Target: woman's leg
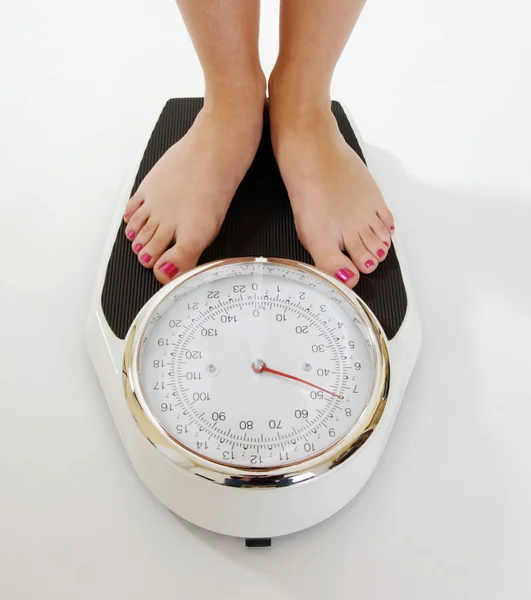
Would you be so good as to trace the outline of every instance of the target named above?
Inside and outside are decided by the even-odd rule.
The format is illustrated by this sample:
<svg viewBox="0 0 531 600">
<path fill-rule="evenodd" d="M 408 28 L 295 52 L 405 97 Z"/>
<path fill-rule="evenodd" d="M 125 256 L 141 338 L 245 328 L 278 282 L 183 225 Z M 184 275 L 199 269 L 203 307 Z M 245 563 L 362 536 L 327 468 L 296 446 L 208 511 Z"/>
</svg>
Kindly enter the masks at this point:
<svg viewBox="0 0 531 600">
<path fill-rule="evenodd" d="M 359 272 L 371 273 L 386 256 L 394 229 L 393 218 L 384 201 L 380 191 L 363 163 L 342 138 L 331 110 L 330 85 L 334 69 L 362 9 L 365 0 L 281 0 L 280 53 L 269 82 L 270 112 L 273 147 L 281 173 L 289 193 L 299 236 L 318 266 L 353 287 L 359 281 Z M 347 250 L 352 260 L 345 257 L 341 250 Z"/>
<path fill-rule="evenodd" d="M 265 79 L 260 66 L 258 51 L 259 0 L 177 0 L 204 72 L 205 82 L 205 104 L 188 133 L 162 157 L 143 181 L 125 209 L 126 234 L 142 266 L 154 269 L 155 277 L 166 284 L 179 272 L 193 267 L 204 249 L 217 235 L 234 194 L 253 159 L 261 137 L 265 91 Z"/>
</svg>

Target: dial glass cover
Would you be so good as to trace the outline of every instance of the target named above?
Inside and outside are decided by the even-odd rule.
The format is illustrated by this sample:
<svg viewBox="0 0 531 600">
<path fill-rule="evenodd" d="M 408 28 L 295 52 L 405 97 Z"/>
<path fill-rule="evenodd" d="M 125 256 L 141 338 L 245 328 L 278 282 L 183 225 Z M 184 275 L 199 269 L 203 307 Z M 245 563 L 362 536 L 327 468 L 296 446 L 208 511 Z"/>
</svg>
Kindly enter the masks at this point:
<svg viewBox="0 0 531 600">
<path fill-rule="evenodd" d="M 279 468 L 315 457 L 339 443 L 355 426 L 373 394 L 375 382 L 375 339 L 355 304 L 341 291 L 347 290 L 312 271 L 292 264 L 257 259 L 244 262 L 230 262 L 204 270 L 178 284 L 151 312 L 143 332 L 138 354 L 138 377 L 144 408 L 175 442 L 205 459 L 235 467 L 257 469 Z"/>
</svg>

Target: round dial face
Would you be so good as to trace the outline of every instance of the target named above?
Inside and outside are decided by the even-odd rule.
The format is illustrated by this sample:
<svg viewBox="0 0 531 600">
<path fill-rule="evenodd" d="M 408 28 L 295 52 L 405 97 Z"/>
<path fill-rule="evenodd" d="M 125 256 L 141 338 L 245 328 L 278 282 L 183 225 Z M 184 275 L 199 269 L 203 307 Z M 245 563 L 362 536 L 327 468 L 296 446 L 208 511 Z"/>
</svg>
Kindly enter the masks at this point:
<svg viewBox="0 0 531 600">
<path fill-rule="evenodd" d="M 314 457 L 338 443 L 355 425 L 373 393 L 375 365 L 374 342 L 355 305 L 341 291 L 341 284 L 334 284 L 314 272 L 293 265 L 259 260 L 230 263 L 208 269 L 184 281 L 156 306 L 143 333 L 138 358 L 138 376 L 145 406 L 162 428 L 179 444 L 209 460 L 235 467 L 256 469 L 279 468 Z"/>
</svg>

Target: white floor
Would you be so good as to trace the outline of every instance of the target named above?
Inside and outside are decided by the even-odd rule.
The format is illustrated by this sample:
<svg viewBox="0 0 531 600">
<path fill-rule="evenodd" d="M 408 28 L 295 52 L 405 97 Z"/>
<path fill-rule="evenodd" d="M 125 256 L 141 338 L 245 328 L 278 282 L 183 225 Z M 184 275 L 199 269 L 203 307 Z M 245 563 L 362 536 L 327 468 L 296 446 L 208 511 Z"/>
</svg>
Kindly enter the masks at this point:
<svg viewBox="0 0 531 600">
<path fill-rule="evenodd" d="M 212 535 L 181 522 L 155 501 L 139 481 L 124 454 L 84 346 L 84 326 L 93 283 L 116 198 L 135 154 L 167 97 L 201 93 L 201 73 L 177 11 L 170 0 L 5 1 L 0 5 L 0 192 L 2 235 L 0 418 L 0 596 L 3 600 L 64 599 L 218 598 L 311 599 L 354 597 L 369 600 L 522 600 L 531 598 L 531 348 L 531 279 L 530 82 L 531 45 L 528 29 L 531 9 L 527 0 L 462 0 L 458 2 L 410 0 L 371 0 L 334 78 L 336 91 L 349 105 L 368 144 L 367 156 L 397 218 L 424 321 L 425 345 L 380 467 L 362 493 L 340 514 L 310 531 L 276 540 L 270 551 L 246 551 L 240 541 Z M 262 47 L 266 68 L 274 61 L 277 2 L 264 0 Z"/>
</svg>

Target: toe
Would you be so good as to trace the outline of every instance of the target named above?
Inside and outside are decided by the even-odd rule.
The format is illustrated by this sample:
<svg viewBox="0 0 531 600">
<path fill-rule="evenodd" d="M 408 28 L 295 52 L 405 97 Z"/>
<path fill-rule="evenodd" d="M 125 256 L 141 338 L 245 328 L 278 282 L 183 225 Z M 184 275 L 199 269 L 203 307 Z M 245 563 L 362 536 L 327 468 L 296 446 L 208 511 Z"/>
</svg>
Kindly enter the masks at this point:
<svg viewBox="0 0 531 600">
<path fill-rule="evenodd" d="M 372 231 L 379 239 L 384 245 L 386 250 L 390 247 L 391 243 L 391 237 L 390 233 L 388 229 L 380 218 L 375 215 L 373 219 L 370 224 L 370 228 Z"/>
<path fill-rule="evenodd" d="M 354 232 L 352 235 L 344 237 L 347 250 L 354 264 L 359 271 L 366 274 L 373 272 L 377 267 L 378 263 L 375 256 L 367 250 L 358 233 Z"/>
<path fill-rule="evenodd" d="M 383 223 L 391 235 L 395 229 L 394 219 L 392 214 L 385 205 L 377 210 L 377 214 L 380 219 Z"/>
<path fill-rule="evenodd" d="M 149 216 L 149 210 L 143 206 L 142 206 L 132 215 L 127 223 L 125 230 L 125 234 L 127 238 L 131 241 L 135 240 L 137 236 L 148 220 Z"/>
<path fill-rule="evenodd" d="M 368 227 L 366 227 L 359 232 L 359 236 L 365 247 L 379 262 L 381 262 L 386 258 L 387 254 L 387 248 L 382 242 L 378 236 Z"/>
<path fill-rule="evenodd" d="M 333 241 L 328 242 L 321 239 L 316 239 L 311 243 L 304 244 L 311 255 L 317 268 L 336 278 L 348 287 L 352 289 L 359 281 L 359 274 L 358 270 L 349 258 L 343 254 L 338 246 L 333 243 Z"/>
<path fill-rule="evenodd" d="M 159 227 L 159 222 L 151 216 L 144 225 L 136 235 L 132 243 L 132 247 L 134 252 L 138 255 L 151 241 L 153 237 L 157 231 Z"/>
<path fill-rule="evenodd" d="M 156 262 L 154 269 L 154 273 L 156 277 L 161 283 L 165 284 L 172 280 L 180 273 L 182 273 L 196 266 L 198 260 L 205 246 L 197 241 L 186 237 L 185 234 L 178 235 L 176 243 L 163 254 Z"/>
<path fill-rule="evenodd" d="M 124 211 L 124 219 L 127 224 L 131 218 L 142 205 L 144 202 L 144 198 L 139 194 L 137 193 L 132 196 L 128 202 Z"/>
<path fill-rule="evenodd" d="M 167 226 L 163 225 L 159 225 L 149 240 L 137 253 L 141 264 L 148 268 L 152 268 L 171 243 L 174 238 L 174 230 Z"/>
</svg>

